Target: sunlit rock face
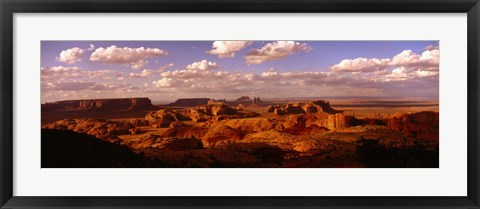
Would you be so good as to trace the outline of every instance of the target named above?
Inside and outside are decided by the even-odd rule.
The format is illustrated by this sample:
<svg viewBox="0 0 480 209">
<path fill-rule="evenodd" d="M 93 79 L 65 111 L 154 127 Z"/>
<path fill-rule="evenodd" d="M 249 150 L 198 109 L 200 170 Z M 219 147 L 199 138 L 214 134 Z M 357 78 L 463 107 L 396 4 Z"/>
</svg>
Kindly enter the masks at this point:
<svg viewBox="0 0 480 209">
<path fill-rule="evenodd" d="M 311 113 L 320 114 L 334 114 L 342 112 L 340 111 L 334 110 L 334 109 L 330 107 L 330 105 L 328 101 L 319 100 L 317 101 L 293 102 L 291 103 L 280 105 L 272 105 L 268 107 L 268 112 L 272 112 L 278 115 L 301 114 Z"/>
<path fill-rule="evenodd" d="M 318 101 L 295 102 L 291 103 L 282 105 L 274 105 L 268 106 L 267 112 L 272 113 L 276 115 L 284 118 L 282 124 L 285 128 L 304 127 L 308 127 L 314 125 L 321 127 L 325 127 L 331 130 L 341 128 L 346 128 L 350 126 L 349 123 L 352 117 L 344 115 L 341 111 L 336 110 L 331 107 L 328 101 L 319 100 Z"/>
<path fill-rule="evenodd" d="M 116 143 L 120 141 L 117 136 L 120 135 L 131 134 L 135 132 L 135 126 L 129 122 L 119 121 L 114 121 L 98 119 L 64 119 L 49 124 L 42 127 L 42 128 L 49 129 L 70 130 L 79 133 L 85 133 L 110 142 Z"/>
<path fill-rule="evenodd" d="M 163 109 L 155 112 L 150 112 L 145 116 L 145 120 L 154 128 L 164 128 L 169 127 L 171 123 L 177 122 L 181 120 L 185 120 L 186 118 L 174 110 L 167 109 Z"/>
<path fill-rule="evenodd" d="M 177 123 L 182 121 L 203 122 L 212 122 L 232 119 L 239 118 L 249 118 L 258 116 L 260 114 L 253 112 L 247 112 L 241 113 L 237 110 L 229 106 L 223 102 L 218 102 L 210 104 L 201 105 L 180 110 L 166 109 L 159 110 L 155 112 L 150 112 L 145 116 L 145 120 L 154 128 L 163 128 L 171 126 L 172 123 Z"/>
</svg>

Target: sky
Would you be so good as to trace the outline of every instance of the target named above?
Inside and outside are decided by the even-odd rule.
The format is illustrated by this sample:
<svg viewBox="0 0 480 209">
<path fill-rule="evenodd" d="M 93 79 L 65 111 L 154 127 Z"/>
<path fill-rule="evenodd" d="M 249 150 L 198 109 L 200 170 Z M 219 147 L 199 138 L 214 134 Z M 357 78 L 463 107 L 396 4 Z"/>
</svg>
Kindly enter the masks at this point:
<svg viewBox="0 0 480 209">
<path fill-rule="evenodd" d="M 109 98 L 147 97 L 154 101 L 173 101 L 179 98 L 193 98 L 197 97 L 232 100 L 242 96 L 270 98 L 373 97 L 398 98 L 439 98 L 439 41 L 278 41 L 274 40 L 258 41 L 215 41 L 41 41 L 41 103 L 63 100 Z"/>
</svg>

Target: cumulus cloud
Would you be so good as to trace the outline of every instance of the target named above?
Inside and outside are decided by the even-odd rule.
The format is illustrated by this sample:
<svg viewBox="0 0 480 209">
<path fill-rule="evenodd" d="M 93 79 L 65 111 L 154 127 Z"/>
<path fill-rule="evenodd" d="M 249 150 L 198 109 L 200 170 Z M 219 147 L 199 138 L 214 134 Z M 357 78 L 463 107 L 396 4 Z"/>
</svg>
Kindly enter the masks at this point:
<svg viewBox="0 0 480 209">
<path fill-rule="evenodd" d="M 324 71 L 291 69 L 237 70 L 227 69 L 216 62 L 205 60 L 200 60 L 178 68 L 171 68 L 173 64 L 164 65 L 155 69 L 146 69 L 139 67 L 140 71 L 135 71 L 131 73 L 107 69 L 101 70 L 92 70 L 75 67 L 66 67 L 62 66 L 41 68 L 42 88 L 42 102 L 47 98 L 79 98 L 90 95 L 110 97 L 114 97 L 141 94 L 158 100 L 156 96 L 161 95 L 162 99 L 168 98 L 191 97 L 231 98 L 237 95 L 253 95 L 275 97 L 289 97 L 357 95 L 363 96 L 394 95 L 398 96 L 405 95 L 433 95 L 438 94 L 439 56 L 439 49 L 434 47 L 425 50 L 421 53 L 416 53 L 411 50 L 406 50 L 390 57 L 369 58 L 361 57 L 342 60 Z M 257 63 L 283 58 L 295 53 L 311 50 L 308 46 L 296 42 L 288 43 L 272 42 L 257 50 L 261 54 L 266 56 L 258 56 Z M 137 60 L 124 58 L 120 63 L 130 65 L 133 69 L 135 64 L 141 66 L 148 62 L 147 58 L 141 58 Z"/>
<path fill-rule="evenodd" d="M 206 52 L 209 54 L 216 55 L 220 58 L 231 58 L 235 56 L 235 53 L 243 49 L 249 45 L 253 43 L 253 41 L 214 41 L 212 45 L 212 49 Z"/>
<path fill-rule="evenodd" d="M 354 59 L 345 59 L 343 60 L 339 63 L 329 68 L 333 71 L 343 71 L 358 72 L 362 71 L 364 72 L 368 72 L 375 71 L 383 69 L 387 66 L 390 61 L 390 59 L 378 59 L 374 58 L 370 59 L 366 58 L 358 58 Z"/>
<path fill-rule="evenodd" d="M 391 74 L 386 75 L 386 81 L 397 80 L 406 80 L 410 77 L 409 72 L 410 71 L 406 69 L 408 68 L 403 67 L 399 67 L 392 70 Z"/>
<path fill-rule="evenodd" d="M 248 52 L 244 58 L 245 63 L 250 64 L 260 64 L 264 62 L 283 59 L 298 52 L 302 51 L 307 52 L 312 48 L 305 43 L 301 43 L 292 41 L 277 41 L 275 42 L 269 43 L 259 49 L 254 49 Z"/>
<path fill-rule="evenodd" d="M 424 50 L 438 50 L 439 49 L 439 45 L 429 45 L 425 47 Z"/>
<path fill-rule="evenodd" d="M 411 68 L 415 68 L 417 69 L 422 68 L 423 70 L 434 71 L 438 71 L 439 63 L 439 56 L 440 54 L 438 49 L 424 50 L 421 54 L 417 54 L 410 50 L 405 50 L 398 54 L 390 58 L 385 58 L 381 59 L 375 58 L 365 58 L 345 59 L 334 65 L 330 67 L 330 70 L 337 72 L 353 72 L 357 73 L 364 72 L 384 72 L 390 68 L 401 69 L 397 67 Z"/>
<path fill-rule="evenodd" d="M 207 61 L 208 60 L 203 60 L 201 61 L 195 62 L 186 66 L 186 69 L 189 70 L 203 70 L 205 71 L 217 68 L 220 66 L 215 62 Z"/>
<path fill-rule="evenodd" d="M 85 71 L 86 75 L 90 78 L 95 79 L 112 80 L 116 79 L 117 80 L 122 80 L 117 78 L 123 78 L 124 74 L 121 72 L 113 70 L 97 70 L 95 71 Z"/>
<path fill-rule="evenodd" d="M 41 67 L 41 77 L 42 81 L 46 80 L 53 81 L 59 81 L 78 78 L 87 79 L 112 80 L 113 80 L 124 75 L 123 73 L 118 71 L 112 70 L 88 70 L 82 69 L 78 67 L 72 67 L 56 66 L 54 67 Z"/>
<path fill-rule="evenodd" d="M 124 94 L 134 93 L 142 90 L 134 85 L 125 81 L 126 77 L 123 72 L 108 69 L 104 70 L 91 70 L 74 67 L 54 66 L 56 67 L 41 67 L 41 76 L 42 102 L 49 101 L 53 101 L 70 99 L 91 98 L 120 97 L 126 96 Z"/>
<path fill-rule="evenodd" d="M 106 48 L 101 47 L 96 49 L 92 54 L 89 59 L 90 61 L 94 61 L 102 63 L 111 64 L 130 64 L 131 68 L 137 70 L 143 68 L 148 61 L 147 59 L 149 58 L 168 55 L 168 52 L 162 49 L 156 48 L 146 48 L 142 47 L 136 48 L 123 47 L 123 48 L 113 45 Z"/>
<path fill-rule="evenodd" d="M 186 80 L 184 79 L 197 79 L 205 77 L 213 76 L 222 74 L 222 71 L 218 71 L 214 72 L 212 71 L 220 66 L 217 63 L 205 60 L 195 62 L 186 66 L 185 67 L 184 69 L 167 71 L 162 72 L 161 75 L 164 78 L 175 79 L 179 80 L 180 79 Z M 170 87 L 174 85 L 155 85 L 158 86 L 166 86 Z M 163 80 L 163 82 L 167 82 L 167 80 Z"/>
<path fill-rule="evenodd" d="M 73 47 L 75 48 L 72 48 L 61 51 L 59 55 L 56 59 L 56 60 L 60 62 L 64 62 L 69 64 L 73 64 L 82 60 L 81 58 L 82 58 L 86 51 L 86 50 L 83 49 L 78 47 Z"/>
<path fill-rule="evenodd" d="M 69 67 L 58 66 L 54 67 L 41 67 L 41 80 L 42 90 L 49 91 L 55 90 L 56 91 L 69 91 L 92 90 L 116 90 L 131 85 L 129 84 L 124 84 L 117 82 L 124 79 L 124 74 L 121 72 L 113 70 L 87 70 L 76 67 Z"/>
<path fill-rule="evenodd" d="M 422 77 L 429 77 L 438 76 L 439 74 L 439 72 L 431 71 L 421 69 L 417 69 L 419 70 L 415 71 L 417 75 L 417 76 Z"/>
<path fill-rule="evenodd" d="M 87 51 L 93 51 L 95 49 L 95 45 L 91 44 L 89 44 L 89 48 L 87 48 Z"/>
<path fill-rule="evenodd" d="M 439 72 L 437 71 L 429 71 L 421 69 L 417 69 L 409 67 L 400 67 L 393 69 L 390 74 L 387 74 L 384 78 L 385 82 L 396 81 L 402 81 L 418 79 L 430 77 L 433 77 L 438 79 Z"/>
<path fill-rule="evenodd" d="M 133 70 L 138 70 L 144 67 L 148 62 L 148 60 L 140 60 L 136 62 L 132 62 L 130 65 Z"/>
<path fill-rule="evenodd" d="M 397 66 L 421 67 L 434 67 L 439 65 L 439 50 L 437 49 L 431 49 L 433 50 L 428 50 L 424 51 L 421 55 L 415 53 L 411 50 L 405 50 L 393 57 L 391 62 L 390 65 Z"/>
<path fill-rule="evenodd" d="M 156 69 L 144 69 L 142 72 L 138 73 L 129 73 L 129 77 L 134 78 L 145 78 L 155 74 L 158 74 L 162 72 L 166 69 L 173 66 L 175 64 L 171 63 L 160 67 Z"/>
<path fill-rule="evenodd" d="M 271 68 L 266 71 L 261 73 L 261 76 L 264 77 L 273 77 L 278 75 L 278 74 L 275 68 Z"/>
<path fill-rule="evenodd" d="M 157 87 L 169 87 L 173 86 L 173 84 L 175 80 L 171 79 L 173 78 L 167 78 L 165 77 L 159 80 L 153 81 L 152 84 Z"/>
</svg>

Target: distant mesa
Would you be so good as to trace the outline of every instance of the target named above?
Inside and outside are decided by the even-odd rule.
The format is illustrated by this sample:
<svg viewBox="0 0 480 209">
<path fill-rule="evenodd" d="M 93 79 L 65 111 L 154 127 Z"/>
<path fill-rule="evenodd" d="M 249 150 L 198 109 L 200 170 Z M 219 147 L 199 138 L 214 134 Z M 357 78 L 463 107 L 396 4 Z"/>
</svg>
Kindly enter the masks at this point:
<svg viewBox="0 0 480 209">
<path fill-rule="evenodd" d="M 252 105 L 259 105 L 261 102 L 262 104 L 262 102 L 260 98 L 261 97 L 254 97 Z"/>
<path fill-rule="evenodd" d="M 217 100 L 209 98 L 182 98 L 178 99 L 173 103 L 169 104 L 169 106 L 190 107 L 194 107 L 202 105 L 213 104 L 226 104 L 236 106 L 241 104 L 244 105 L 248 105 L 264 103 L 260 100 L 260 97 L 254 97 L 253 100 L 250 97 L 246 96 L 241 96 L 241 97 L 235 100 L 227 102 L 225 99 L 219 99 Z"/>
<path fill-rule="evenodd" d="M 274 103 L 270 102 L 265 102 L 260 99 L 260 97 L 253 97 L 253 99 L 247 96 L 242 96 L 237 99 L 228 103 L 231 105 L 237 106 L 240 105 L 253 107 L 262 106 L 266 106 Z"/>
<path fill-rule="evenodd" d="M 234 101 L 238 102 L 243 102 L 247 101 L 251 102 L 252 100 L 247 96 L 242 96 L 240 97 Z"/>
<path fill-rule="evenodd" d="M 143 97 L 145 98 L 122 98 L 100 99 L 71 100 L 58 101 L 42 104 L 42 111 L 76 111 L 74 110 L 84 111 L 88 110 L 89 111 L 126 111 L 149 110 L 154 110 L 159 109 L 154 106 L 149 98 Z"/>
<path fill-rule="evenodd" d="M 227 102 L 225 99 L 223 99 L 217 100 L 213 99 L 210 99 L 208 102 L 209 105 L 220 104 L 225 104 L 226 106 Z"/>
<path fill-rule="evenodd" d="M 328 114 L 335 114 L 340 113 L 343 111 L 338 111 L 332 108 L 329 103 L 328 101 L 320 100 L 316 101 L 296 102 L 280 105 L 274 105 L 268 106 L 268 112 L 272 112 L 278 115 L 297 114 L 313 113 L 322 112 Z"/>
<path fill-rule="evenodd" d="M 209 98 L 182 98 L 175 101 L 175 102 L 170 104 L 170 106 L 174 106 L 191 107 L 195 107 L 195 106 L 208 104 L 211 99 Z"/>
</svg>

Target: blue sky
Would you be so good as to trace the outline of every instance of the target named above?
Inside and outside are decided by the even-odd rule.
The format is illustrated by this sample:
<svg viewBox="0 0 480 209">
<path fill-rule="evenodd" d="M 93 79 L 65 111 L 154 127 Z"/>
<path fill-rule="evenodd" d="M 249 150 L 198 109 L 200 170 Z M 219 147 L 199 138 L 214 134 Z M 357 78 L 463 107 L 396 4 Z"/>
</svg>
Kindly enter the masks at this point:
<svg viewBox="0 0 480 209">
<path fill-rule="evenodd" d="M 154 100 L 164 100 L 168 101 L 183 97 L 235 98 L 242 95 L 259 96 L 266 98 L 320 96 L 348 96 L 352 94 L 364 96 L 417 97 L 438 97 L 439 41 L 286 41 L 264 40 L 266 41 L 235 41 L 231 42 L 215 41 L 41 41 L 42 102 L 69 99 L 112 97 L 147 96 Z"/>
</svg>

